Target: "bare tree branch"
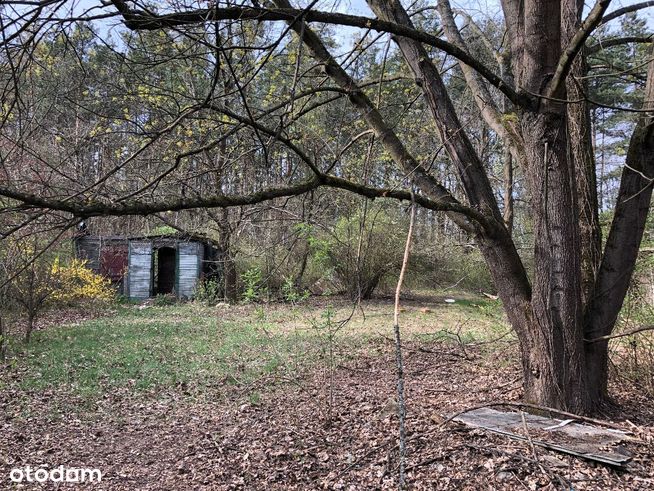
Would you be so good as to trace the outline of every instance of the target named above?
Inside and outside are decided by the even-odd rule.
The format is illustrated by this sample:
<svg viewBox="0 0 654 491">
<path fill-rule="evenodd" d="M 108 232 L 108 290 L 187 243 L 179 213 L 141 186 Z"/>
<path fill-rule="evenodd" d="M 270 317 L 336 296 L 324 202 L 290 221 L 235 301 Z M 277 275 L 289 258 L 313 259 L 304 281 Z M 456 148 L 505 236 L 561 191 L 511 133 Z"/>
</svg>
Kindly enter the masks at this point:
<svg viewBox="0 0 654 491">
<path fill-rule="evenodd" d="M 488 88 L 477 72 L 461 61 L 459 64 L 476 103 L 486 123 L 505 140 L 508 141 L 514 158 L 523 166 L 526 158 L 524 154 L 522 138 L 518 130 L 515 126 L 503 121 L 501 112 L 496 105 Z M 449 41 L 462 50 L 469 51 L 463 38 L 455 22 L 449 0 L 438 0 L 438 11 L 440 15 L 444 31 Z"/>
<path fill-rule="evenodd" d="M 22 209 L 43 208 L 71 213 L 77 217 L 143 215 L 147 215 L 165 211 L 177 211 L 200 208 L 227 208 L 254 204 L 282 197 L 298 196 L 321 187 L 330 187 L 346 190 L 372 199 L 379 198 L 387 198 L 405 201 L 412 200 L 410 191 L 387 188 L 378 188 L 362 185 L 339 177 L 323 175 L 319 178 L 313 177 L 290 186 L 274 187 L 248 194 L 222 195 L 210 197 L 176 198 L 152 202 L 132 200 L 119 203 L 113 203 L 83 200 L 68 200 L 40 196 L 3 187 L 0 187 L 0 195 L 20 201 Z M 486 226 L 490 226 L 489 220 L 476 210 L 456 202 L 439 201 L 419 195 L 415 199 L 420 206 L 436 211 L 448 211 L 463 215 Z"/>
<path fill-rule="evenodd" d="M 267 9 L 256 7 L 238 7 L 199 9 L 171 14 L 159 15 L 131 10 L 123 0 L 111 0 L 124 17 L 126 27 L 135 30 L 152 30 L 176 27 L 220 20 L 284 21 L 297 23 L 299 16 L 305 22 L 316 22 L 372 29 L 416 40 L 440 49 L 470 66 L 501 91 L 515 104 L 527 108 L 535 103 L 534 98 L 511 86 L 484 64 L 463 50 L 431 34 L 391 22 L 361 16 L 312 10 L 306 10 L 291 8 L 281 8 Z"/>
<path fill-rule="evenodd" d="M 559 97 L 565 86 L 565 80 L 570 72 L 575 58 L 583 48 L 586 41 L 594 29 L 601 23 L 603 15 L 611 3 L 611 0 L 598 0 L 586 19 L 582 23 L 579 29 L 563 52 L 560 58 L 554 74 L 546 90 L 545 95 L 549 97 Z"/>
<path fill-rule="evenodd" d="M 630 336 L 642 332 L 647 331 L 654 330 L 654 325 L 646 325 L 648 326 L 643 326 L 627 331 L 616 334 L 610 335 L 601 336 L 590 340 L 586 339 L 584 341 L 589 344 L 598 342 L 603 341 L 607 341 L 613 339 Z"/>
<path fill-rule="evenodd" d="M 604 49 L 620 45 L 631 43 L 652 43 L 653 34 L 648 36 L 630 36 L 610 38 L 599 42 L 586 48 L 586 54 L 590 55 L 598 52 Z"/>
<path fill-rule="evenodd" d="M 651 1 L 647 1 L 631 5 L 618 9 L 604 16 L 601 20 L 600 26 L 601 25 L 605 24 L 619 17 L 628 13 L 637 11 L 649 7 L 654 6 L 654 1 L 649 0 Z"/>
</svg>

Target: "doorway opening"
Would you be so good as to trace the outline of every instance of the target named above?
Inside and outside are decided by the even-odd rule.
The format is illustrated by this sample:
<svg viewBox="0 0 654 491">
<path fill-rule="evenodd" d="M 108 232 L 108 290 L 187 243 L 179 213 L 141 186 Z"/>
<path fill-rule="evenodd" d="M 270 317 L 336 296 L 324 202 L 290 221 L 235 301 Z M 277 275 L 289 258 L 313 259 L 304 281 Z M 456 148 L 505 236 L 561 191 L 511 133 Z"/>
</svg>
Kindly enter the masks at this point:
<svg viewBox="0 0 654 491">
<path fill-rule="evenodd" d="M 175 289 L 176 267 L 176 250 L 171 247 L 161 247 L 156 252 L 156 257 L 155 261 L 156 266 L 154 280 L 154 290 L 155 294 L 169 294 L 173 293 Z"/>
</svg>

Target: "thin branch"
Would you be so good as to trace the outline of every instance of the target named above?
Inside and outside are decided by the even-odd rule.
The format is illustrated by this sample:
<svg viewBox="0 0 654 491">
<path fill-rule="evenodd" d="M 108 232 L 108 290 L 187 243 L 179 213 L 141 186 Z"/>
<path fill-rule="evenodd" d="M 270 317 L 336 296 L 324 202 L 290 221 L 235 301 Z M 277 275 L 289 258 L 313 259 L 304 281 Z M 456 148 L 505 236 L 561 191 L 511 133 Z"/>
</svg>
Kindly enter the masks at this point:
<svg viewBox="0 0 654 491">
<path fill-rule="evenodd" d="M 503 55 L 493 44 L 489 38 L 472 16 L 464 10 L 458 9 L 454 11 L 457 15 L 460 15 L 464 17 L 467 23 L 471 28 L 477 35 L 500 67 L 503 63 Z"/>
<path fill-rule="evenodd" d="M 402 264 L 395 292 L 394 315 L 394 326 L 397 376 L 398 413 L 399 423 L 399 489 L 404 489 L 406 485 L 406 478 L 405 474 L 406 462 L 406 432 L 405 428 L 406 410 L 404 388 L 404 370 L 402 356 L 402 350 L 399 321 L 401 290 L 408 263 L 412 240 L 415 218 L 415 205 L 414 196 L 412 193 L 412 200 L 410 220 L 404 252 Z"/>
<path fill-rule="evenodd" d="M 121 0 L 111 0 L 124 17 L 126 27 L 135 30 L 153 30 L 176 27 L 220 20 L 243 20 L 296 22 L 299 16 L 304 22 L 315 22 L 371 29 L 412 39 L 437 48 L 460 60 L 473 68 L 515 104 L 524 107 L 531 107 L 535 101 L 525 93 L 516 90 L 483 63 L 465 51 L 431 34 L 391 22 L 367 17 L 338 13 L 290 8 L 229 7 L 222 8 L 199 9 L 171 14 L 159 15 L 132 10 Z"/>
<path fill-rule="evenodd" d="M 631 336 L 638 333 L 646 331 L 654 330 L 654 325 L 648 325 L 644 326 L 620 333 L 611 335 L 607 335 L 592 339 L 588 340 L 589 339 L 584 339 L 584 343 L 585 342 L 589 344 L 624 337 Z"/>
<path fill-rule="evenodd" d="M 647 1 L 635 4 L 621 8 L 609 13 L 602 18 L 600 25 L 602 25 L 628 13 L 637 11 L 649 7 L 654 6 L 654 1 Z"/>
<path fill-rule="evenodd" d="M 586 48 L 586 54 L 590 55 L 595 54 L 601 50 L 620 45 L 631 43 L 651 43 L 653 38 L 653 34 L 648 36 L 630 36 L 610 38 L 599 42 Z"/>
</svg>

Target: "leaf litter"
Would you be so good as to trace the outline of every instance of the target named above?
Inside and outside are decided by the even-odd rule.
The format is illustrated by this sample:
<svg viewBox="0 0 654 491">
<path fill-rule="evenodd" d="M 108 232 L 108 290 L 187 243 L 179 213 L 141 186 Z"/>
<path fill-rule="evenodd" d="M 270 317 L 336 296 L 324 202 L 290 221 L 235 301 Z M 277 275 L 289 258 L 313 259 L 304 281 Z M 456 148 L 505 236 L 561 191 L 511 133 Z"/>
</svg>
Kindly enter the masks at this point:
<svg viewBox="0 0 654 491">
<path fill-rule="evenodd" d="M 335 366 L 330 383 L 323 366 L 291 377 L 268 376 L 243 389 L 224 381 L 209 382 L 200 396 L 185 386 L 136 393 L 126 386 L 87 400 L 68 388 L 27 391 L 11 381 L 11 374 L 0 390 L 2 439 L 0 443 L 0 477 L 4 485 L 11 469 L 26 466 L 52 468 L 60 465 L 100 469 L 104 475 L 101 484 L 60 484 L 57 489 L 132 490 L 329 489 L 394 489 L 397 485 L 397 452 L 394 356 L 391 344 L 385 338 L 373 338 L 365 348 Z M 602 489 L 625 490 L 654 488 L 653 442 L 654 404 L 636 388 L 615 383 L 612 390 L 622 405 L 604 417 L 632 432 L 635 438 L 619 444 L 632 457 L 625 471 L 559 454 L 454 422 L 443 426 L 446 416 L 473 406 L 500 400 L 519 401 L 521 394 L 519 373 L 513 363 L 500 363 L 477 346 L 467 347 L 464 357 L 450 343 L 423 342 L 406 344 L 407 435 L 408 441 L 407 478 L 411 489 L 477 490 L 482 489 Z M 41 483 L 31 488 L 24 484 L 19 489 L 55 489 Z M 329 408 L 328 385 L 332 385 L 333 407 Z"/>
</svg>

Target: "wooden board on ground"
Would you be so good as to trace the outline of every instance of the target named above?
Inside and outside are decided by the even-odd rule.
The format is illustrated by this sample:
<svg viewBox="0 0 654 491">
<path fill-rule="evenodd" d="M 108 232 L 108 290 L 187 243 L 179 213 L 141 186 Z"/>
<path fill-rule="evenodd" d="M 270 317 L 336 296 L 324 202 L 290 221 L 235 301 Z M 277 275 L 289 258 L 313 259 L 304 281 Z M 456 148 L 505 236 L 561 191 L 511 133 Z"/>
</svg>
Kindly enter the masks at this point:
<svg viewBox="0 0 654 491">
<path fill-rule="evenodd" d="M 623 468 L 631 460 L 631 456 L 617 445 L 621 442 L 634 439 L 626 433 L 617 430 L 577 423 L 572 420 L 562 420 L 524 413 L 524 422 L 522 414 L 518 412 L 502 411 L 489 408 L 479 408 L 459 415 L 454 420 L 469 426 L 486 430 L 504 435 L 512 439 L 524 441 L 531 441 L 534 445 L 585 459 L 599 462 L 616 467 Z"/>
</svg>

